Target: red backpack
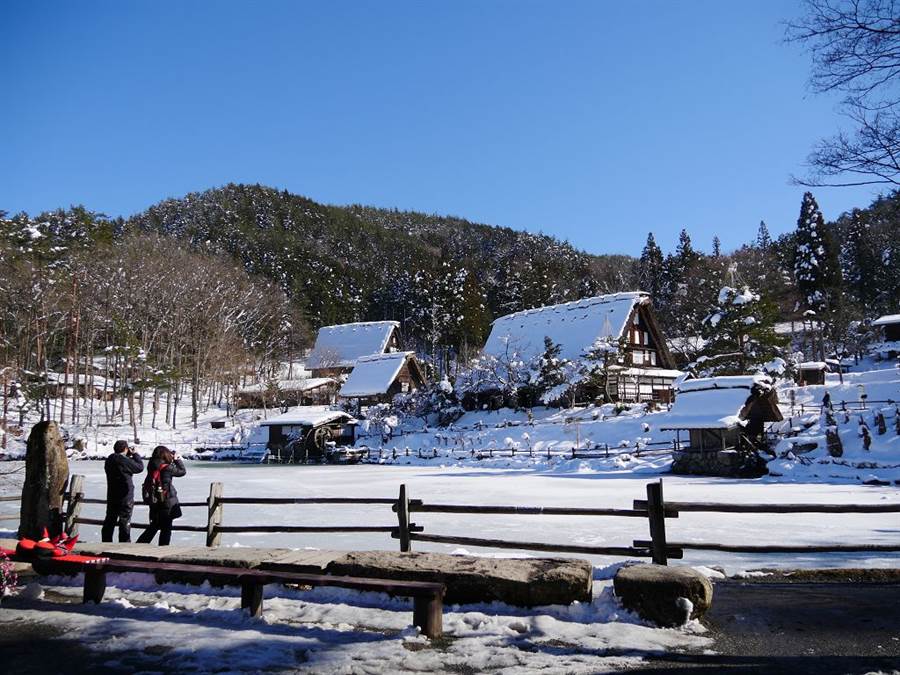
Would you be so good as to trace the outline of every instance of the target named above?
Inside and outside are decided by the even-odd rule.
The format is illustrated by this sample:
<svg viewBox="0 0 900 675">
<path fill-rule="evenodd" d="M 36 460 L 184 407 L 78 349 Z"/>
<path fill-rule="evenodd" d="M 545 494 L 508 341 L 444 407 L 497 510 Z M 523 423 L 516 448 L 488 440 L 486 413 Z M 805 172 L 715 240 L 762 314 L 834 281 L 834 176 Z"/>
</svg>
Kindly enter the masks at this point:
<svg viewBox="0 0 900 675">
<path fill-rule="evenodd" d="M 168 491 L 163 485 L 161 479 L 161 473 L 169 464 L 161 464 L 156 470 L 148 472 L 142 486 L 142 498 L 144 503 L 151 506 L 165 503 L 168 497 Z"/>
</svg>

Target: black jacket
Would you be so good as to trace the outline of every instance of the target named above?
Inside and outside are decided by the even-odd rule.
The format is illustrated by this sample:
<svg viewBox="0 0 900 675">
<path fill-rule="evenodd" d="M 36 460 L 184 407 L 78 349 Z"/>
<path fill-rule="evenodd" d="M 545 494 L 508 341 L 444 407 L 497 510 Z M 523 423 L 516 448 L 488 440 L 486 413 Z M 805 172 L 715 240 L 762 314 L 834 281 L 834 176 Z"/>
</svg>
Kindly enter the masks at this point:
<svg viewBox="0 0 900 675">
<path fill-rule="evenodd" d="M 177 508 L 180 516 L 180 510 L 177 492 L 174 485 L 173 478 L 186 476 L 186 470 L 181 459 L 176 459 L 173 463 L 166 465 L 160 474 L 160 481 L 167 495 L 167 499 L 165 505 L 166 510 L 171 514 Z M 157 470 L 158 465 L 153 459 L 148 463 L 147 472 L 151 473 Z"/>
<path fill-rule="evenodd" d="M 110 454 L 105 461 L 105 471 L 107 478 L 107 504 L 111 506 L 129 506 L 134 504 L 134 496 L 133 475 L 141 472 L 144 467 L 142 459 L 137 455 L 128 456 L 126 452 Z"/>
</svg>

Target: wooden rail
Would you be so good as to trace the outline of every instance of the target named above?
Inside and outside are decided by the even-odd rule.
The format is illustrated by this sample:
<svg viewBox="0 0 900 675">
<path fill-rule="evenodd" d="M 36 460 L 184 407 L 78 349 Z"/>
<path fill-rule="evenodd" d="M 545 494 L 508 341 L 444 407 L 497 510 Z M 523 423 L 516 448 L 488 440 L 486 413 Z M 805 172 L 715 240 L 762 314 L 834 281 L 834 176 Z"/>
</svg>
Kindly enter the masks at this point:
<svg viewBox="0 0 900 675">
<path fill-rule="evenodd" d="M 665 502 L 666 508 L 679 512 L 709 512 L 732 513 L 885 513 L 900 512 L 900 503 L 876 504 L 767 504 L 733 503 L 681 502 Z M 646 509 L 647 502 L 643 500 L 634 500 L 634 509 Z"/>
</svg>

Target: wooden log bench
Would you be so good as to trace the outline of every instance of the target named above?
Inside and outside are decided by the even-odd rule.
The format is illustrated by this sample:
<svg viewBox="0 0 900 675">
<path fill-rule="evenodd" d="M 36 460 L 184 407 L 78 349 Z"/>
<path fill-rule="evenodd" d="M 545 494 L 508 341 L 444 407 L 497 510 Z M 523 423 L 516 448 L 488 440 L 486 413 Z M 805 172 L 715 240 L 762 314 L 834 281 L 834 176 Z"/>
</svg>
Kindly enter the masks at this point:
<svg viewBox="0 0 900 675">
<path fill-rule="evenodd" d="M 442 616 L 445 587 L 444 583 L 395 580 L 263 570 L 250 568 L 213 566 L 165 562 L 120 560 L 103 558 L 96 561 L 75 563 L 46 559 L 35 562 L 35 570 L 42 574 L 70 573 L 76 570 L 84 572 L 83 602 L 101 603 L 106 589 L 106 575 L 110 572 L 133 572 L 154 573 L 160 571 L 190 575 L 194 578 L 201 574 L 216 584 L 241 586 L 241 607 L 248 610 L 251 616 L 260 617 L 263 612 L 263 588 L 267 583 L 295 584 L 313 587 L 330 586 L 362 591 L 380 592 L 396 596 L 413 598 L 413 623 L 430 639 L 442 637 Z"/>
</svg>

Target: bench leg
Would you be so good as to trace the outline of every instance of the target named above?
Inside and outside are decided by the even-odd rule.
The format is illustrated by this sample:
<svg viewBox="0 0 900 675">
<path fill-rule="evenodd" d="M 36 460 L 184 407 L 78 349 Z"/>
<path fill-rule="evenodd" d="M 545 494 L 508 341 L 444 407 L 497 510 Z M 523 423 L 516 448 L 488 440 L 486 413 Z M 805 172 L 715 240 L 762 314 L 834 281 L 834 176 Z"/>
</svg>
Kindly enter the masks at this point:
<svg viewBox="0 0 900 675">
<path fill-rule="evenodd" d="M 442 599 L 438 594 L 430 597 L 425 596 L 414 598 L 414 612 L 413 621 L 416 626 L 420 628 L 423 634 L 430 639 L 434 639 L 441 638 L 443 630 L 442 625 L 442 616 L 443 604 Z"/>
<path fill-rule="evenodd" d="M 84 571 L 83 603 L 92 602 L 98 604 L 102 601 L 106 587 L 106 572 L 95 568 L 87 567 Z"/>
<path fill-rule="evenodd" d="M 263 613 L 263 585 L 257 582 L 251 581 L 243 581 L 241 585 L 241 605 L 242 609 L 247 609 L 251 617 L 261 617 Z"/>
</svg>

